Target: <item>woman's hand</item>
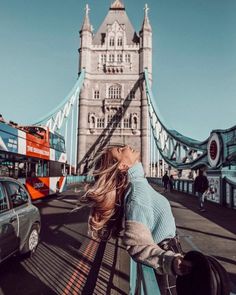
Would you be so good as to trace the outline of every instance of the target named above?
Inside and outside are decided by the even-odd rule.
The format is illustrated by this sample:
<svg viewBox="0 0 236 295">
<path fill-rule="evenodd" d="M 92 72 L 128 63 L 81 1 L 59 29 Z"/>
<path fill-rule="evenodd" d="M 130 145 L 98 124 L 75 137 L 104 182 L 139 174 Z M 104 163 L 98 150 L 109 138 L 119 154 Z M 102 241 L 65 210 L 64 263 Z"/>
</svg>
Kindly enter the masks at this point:
<svg viewBox="0 0 236 295">
<path fill-rule="evenodd" d="M 176 275 L 186 275 L 190 273 L 192 269 L 192 263 L 190 261 L 184 260 L 182 256 L 179 256 L 175 257 L 172 263 L 173 270 Z"/>
</svg>

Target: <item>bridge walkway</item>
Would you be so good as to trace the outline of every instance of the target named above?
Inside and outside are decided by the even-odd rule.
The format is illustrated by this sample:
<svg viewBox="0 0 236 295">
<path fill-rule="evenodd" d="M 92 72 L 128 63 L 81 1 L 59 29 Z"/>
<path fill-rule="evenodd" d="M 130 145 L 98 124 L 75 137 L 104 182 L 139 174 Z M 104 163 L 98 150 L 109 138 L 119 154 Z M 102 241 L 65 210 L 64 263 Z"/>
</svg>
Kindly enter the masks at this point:
<svg viewBox="0 0 236 295">
<path fill-rule="evenodd" d="M 196 250 L 215 257 L 226 269 L 230 277 L 232 284 L 231 288 L 232 292 L 236 294 L 236 210 L 223 207 L 217 204 L 207 201 L 205 203 L 206 212 L 202 212 L 198 210 L 198 205 L 197 198 L 191 195 L 181 192 L 174 191 L 165 193 L 163 193 L 163 188 L 155 184 L 151 184 L 155 189 L 167 197 L 171 204 L 173 213 L 175 217 L 178 234 L 180 235 L 181 243 L 185 252 L 192 250 Z"/>
</svg>

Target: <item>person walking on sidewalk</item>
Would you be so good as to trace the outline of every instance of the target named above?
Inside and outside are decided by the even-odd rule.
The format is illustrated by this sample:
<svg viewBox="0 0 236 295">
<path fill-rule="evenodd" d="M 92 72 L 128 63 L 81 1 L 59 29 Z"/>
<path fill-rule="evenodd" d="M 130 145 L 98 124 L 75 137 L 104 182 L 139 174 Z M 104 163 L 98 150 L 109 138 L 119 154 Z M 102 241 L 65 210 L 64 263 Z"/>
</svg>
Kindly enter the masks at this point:
<svg viewBox="0 0 236 295">
<path fill-rule="evenodd" d="M 166 193 L 168 189 L 169 179 L 170 181 L 168 174 L 168 173 L 166 170 L 164 177 L 163 175 L 162 180 L 164 187 L 164 193 Z"/>
<path fill-rule="evenodd" d="M 169 184 L 169 188 L 171 193 L 172 192 L 174 187 L 174 179 L 173 175 L 170 175 Z"/>
<path fill-rule="evenodd" d="M 195 178 L 194 185 L 194 189 L 197 194 L 198 198 L 199 208 L 199 210 L 203 212 L 205 211 L 204 204 L 204 199 L 205 195 L 204 195 L 207 190 L 208 190 L 209 184 L 207 177 L 204 175 L 202 170 L 200 168 L 199 173 L 199 175 Z"/>
<path fill-rule="evenodd" d="M 89 186 L 81 201 L 92 205 L 89 221 L 89 230 L 92 236 L 96 238 L 107 239 L 111 237 L 117 237 L 122 235 L 123 243 L 131 257 L 137 262 L 145 264 L 155 269 L 157 280 L 162 295 L 167 295 L 174 294 L 175 284 L 175 276 L 189 273 L 191 269 L 189 262 L 183 259 L 179 240 L 176 236 L 176 226 L 169 202 L 166 198 L 154 190 L 149 184 L 144 175 L 143 165 L 140 161 L 140 153 L 127 146 L 113 146 L 102 151 L 95 164 L 95 169 L 93 173 L 96 181 Z M 172 278 L 174 282 L 172 286 L 170 282 Z"/>
</svg>

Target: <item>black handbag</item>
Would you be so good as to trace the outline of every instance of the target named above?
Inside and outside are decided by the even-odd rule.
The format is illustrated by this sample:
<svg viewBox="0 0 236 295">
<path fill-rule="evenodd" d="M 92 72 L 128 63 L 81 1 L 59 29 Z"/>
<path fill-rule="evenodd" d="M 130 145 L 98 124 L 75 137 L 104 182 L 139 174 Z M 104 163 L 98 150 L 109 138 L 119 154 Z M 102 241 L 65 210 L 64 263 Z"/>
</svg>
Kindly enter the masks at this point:
<svg viewBox="0 0 236 295">
<path fill-rule="evenodd" d="M 205 255 L 198 251 L 190 251 L 185 254 L 184 259 L 191 262 L 193 267 L 191 273 L 183 276 L 177 276 L 176 285 L 177 294 L 180 295 L 230 295 L 230 282 L 229 277 L 225 269 L 214 257 Z"/>
</svg>

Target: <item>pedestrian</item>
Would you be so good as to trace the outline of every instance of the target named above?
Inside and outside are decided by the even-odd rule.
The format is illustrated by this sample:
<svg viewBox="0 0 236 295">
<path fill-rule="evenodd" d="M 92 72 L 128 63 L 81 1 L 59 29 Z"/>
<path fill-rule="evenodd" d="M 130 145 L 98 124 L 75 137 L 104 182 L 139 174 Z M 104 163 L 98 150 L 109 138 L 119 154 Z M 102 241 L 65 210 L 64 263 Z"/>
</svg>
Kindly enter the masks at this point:
<svg viewBox="0 0 236 295">
<path fill-rule="evenodd" d="M 93 237 L 106 238 L 120 236 L 122 232 L 122 240 L 128 252 L 135 261 L 145 264 L 155 269 L 158 284 L 162 295 L 174 294 L 175 285 L 170 285 L 170 280 L 175 280 L 175 275 L 184 275 L 190 272 L 191 266 L 188 261 L 183 260 L 180 243 L 176 235 L 176 227 L 175 222 L 170 205 L 167 199 L 152 188 L 145 177 L 143 167 L 140 161 L 140 153 L 127 146 L 115 146 L 109 147 L 102 151 L 95 165 L 95 169 L 93 175 L 95 175 L 95 182 L 89 186 L 85 194 L 82 198 L 82 201 L 92 205 L 89 221 L 89 231 Z"/>
<path fill-rule="evenodd" d="M 198 198 L 199 210 L 203 212 L 205 211 L 204 205 L 205 193 L 208 190 L 209 184 L 207 177 L 204 175 L 202 170 L 200 168 L 199 173 L 199 175 L 195 178 L 194 185 L 194 189 L 197 194 Z"/>
<path fill-rule="evenodd" d="M 173 175 L 170 175 L 169 182 L 169 187 L 171 193 L 173 190 L 174 183 L 174 179 Z"/>
<path fill-rule="evenodd" d="M 166 193 L 168 189 L 169 179 L 168 173 L 166 170 L 164 177 L 163 175 L 162 180 L 164 187 L 164 193 Z"/>
</svg>

